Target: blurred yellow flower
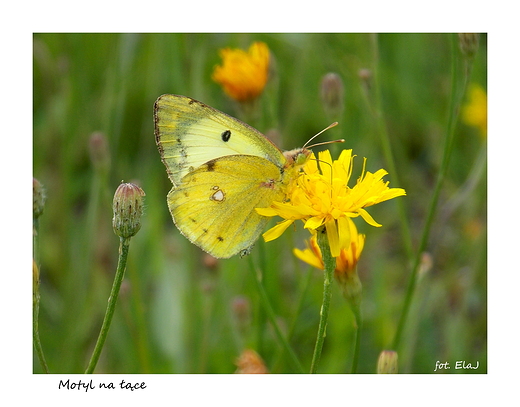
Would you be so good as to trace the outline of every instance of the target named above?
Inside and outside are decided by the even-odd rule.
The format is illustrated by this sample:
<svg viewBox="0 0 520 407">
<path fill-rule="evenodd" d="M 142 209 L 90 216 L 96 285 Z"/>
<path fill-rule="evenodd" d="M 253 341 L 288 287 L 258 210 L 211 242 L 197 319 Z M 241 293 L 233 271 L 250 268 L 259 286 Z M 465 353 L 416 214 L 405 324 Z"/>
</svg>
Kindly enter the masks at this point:
<svg viewBox="0 0 520 407">
<path fill-rule="evenodd" d="M 467 104 L 462 107 L 462 118 L 463 122 L 470 126 L 478 128 L 483 138 L 487 137 L 487 95 L 484 89 L 480 85 L 472 84 L 469 89 L 469 100 Z"/>
<path fill-rule="evenodd" d="M 271 217 L 277 215 L 285 219 L 263 234 L 264 240 L 269 241 L 276 239 L 296 220 L 303 220 L 305 228 L 315 231 L 321 227 L 325 227 L 332 256 L 338 258 L 342 247 L 348 247 L 350 243 L 351 226 L 349 222 L 350 218 L 360 216 L 369 224 L 376 227 L 381 227 L 364 208 L 406 194 L 405 190 L 401 188 L 388 188 L 389 183 L 381 180 L 387 173 L 383 168 L 373 173 L 363 170 L 354 187 L 350 189 L 348 185 L 352 172 L 352 165 L 354 157 L 351 150 L 343 150 L 338 159 L 333 162 L 329 150 L 319 152 L 318 161 L 312 153 L 295 182 L 289 186 L 285 202 L 274 202 L 267 208 L 255 208 L 260 215 Z"/>
<path fill-rule="evenodd" d="M 221 49 L 219 53 L 223 61 L 222 66 L 215 66 L 212 76 L 212 79 L 223 87 L 226 94 L 239 102 L 243 102 L 255 99 L 261 94 L 267 82 L 269 67 L 269 49 L 265 43 L 261 42 L 254 42 L 247 52 L 240 49 L 233 49 L 229 48 Z"/>
</svg>

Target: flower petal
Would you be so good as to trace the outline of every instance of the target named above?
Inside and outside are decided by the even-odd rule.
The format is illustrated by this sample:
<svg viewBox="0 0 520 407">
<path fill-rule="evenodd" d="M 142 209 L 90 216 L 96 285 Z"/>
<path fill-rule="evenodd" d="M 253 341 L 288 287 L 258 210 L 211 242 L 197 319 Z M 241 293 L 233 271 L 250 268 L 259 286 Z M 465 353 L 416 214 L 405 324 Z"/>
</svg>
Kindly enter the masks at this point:
<svg viewBox="0 0 520 407">
<path fill-rule="evenodd" d="M 310 217 L 305 223 L 304 228 L 307 229 L 315 230 L 321 226 L 323 225 L 323 223 L 324 219 L 319 217 Z"/>
<path fill-rule="evenodd" d="M 336 221 L 334 219 L 325 223 L 326 231 L 329 243 L 331 254 L 334 257 L 339 257 L 341 249 Z"/>
<path fill-rule="evenodd" d="M 359 208 L 357 211 L 366 222 L 372 226 L 377 227 L 381 227 L 382 225 L 376 222 L 368 212 L 362 208 Z"/>
<path fill-rule="evenodd" d="M 294 248 L 293 252 L 296 257 L 310 265 L 319 269 L 323 269 L 324 267 L 321 258 L 317 257 L 312 250 L 308 248 L 303 250 L 298 249 Z"/>
<path fill-rule="evenodd" d="M 350 247 L 352 233 L 351 232 L 353 229 L 356 233 L 357 231 L 353 222 L 350 218 L 345 217 L 341 217 L 337 219 L 338 229 L 339 243 L 342 248 Z"/>
<path fill-rule="evenodd" d="M 264 216 L 269 217 L 273 217 L 278 215 L 278 212 L 274 209 L 270 207 L 266 207 L 268 208 L 255 208 L 256 212 L 261 215 Z"/>
<path fill-rule="evenodd" d="M 279 237 L 294 221 L 292 220 L 284 220 L 273 227 L 263 234 L 264 241 L 267 242 L 271 241 Z"/>
</svg>

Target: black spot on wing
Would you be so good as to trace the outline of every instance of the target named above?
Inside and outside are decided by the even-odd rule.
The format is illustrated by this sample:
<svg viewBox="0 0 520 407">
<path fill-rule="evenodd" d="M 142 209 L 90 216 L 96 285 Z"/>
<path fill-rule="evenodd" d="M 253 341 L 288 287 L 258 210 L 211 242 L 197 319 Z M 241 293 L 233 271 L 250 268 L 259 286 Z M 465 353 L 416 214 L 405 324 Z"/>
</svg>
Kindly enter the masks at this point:
<svg viewBox="0 0 520 407">
<path fill-rule="evenodd" d="M 223 242 L 224 240 L 224 238 L 220 236 L 218 236 L 217 239 L 219 242 Z"/>
<path fill-rule="evenodd" d="M 224 130 L 226 131 L 222 132 L 221 137 L 224 142 L 228 142 L 231 136 L 231 131 L 229 130 Z"/>
</svg>

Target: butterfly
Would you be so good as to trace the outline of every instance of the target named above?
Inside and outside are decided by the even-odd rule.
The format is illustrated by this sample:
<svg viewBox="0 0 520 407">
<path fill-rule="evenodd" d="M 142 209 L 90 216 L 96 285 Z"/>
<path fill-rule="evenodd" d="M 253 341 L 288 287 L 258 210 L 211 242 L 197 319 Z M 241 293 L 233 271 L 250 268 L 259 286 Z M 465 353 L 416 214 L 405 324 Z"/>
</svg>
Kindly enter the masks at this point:
<svg viewBox="0 0 520 407">
<path fill-rule="evenodd" d="M 154 106 L 155 139 L 161 157 L 173 186 L 167 197 L 168 206 L 174 222 L 181 233 L 193 243 L 216 258 L 228 258 L 237 254 L 247 255 L 270 219 L 258 214 L 254 209 L 268 207 L 273 201 L 283 201 L 289 184 L 297 177 L 301 168 L 310 157 L 312 151 L 305 147 L 283 152 L 257 130 L 243 122 L 194 99 L 185 96 L 165 94 L 158 98 Z"/>
</svg>

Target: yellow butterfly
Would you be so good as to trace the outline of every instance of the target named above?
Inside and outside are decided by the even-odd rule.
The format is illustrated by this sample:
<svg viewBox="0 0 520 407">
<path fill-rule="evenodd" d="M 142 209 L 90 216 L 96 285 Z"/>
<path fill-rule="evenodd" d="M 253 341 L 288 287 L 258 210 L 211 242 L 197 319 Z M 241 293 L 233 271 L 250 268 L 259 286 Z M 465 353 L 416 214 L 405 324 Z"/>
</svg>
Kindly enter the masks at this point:
<svg viewBox="0 0 520 407">
<path fill-rule="evenodd" d="M 283 152 L 257 130 L 239 120 L 189 97 L 165 94 L 159 97 L 154 106 L 155 138 L 161 157 L 173 186 L 168 195 L 167 201 L 174 223 L 183 235 L 206 252 L 217 258 L 228 258 L 238 253 L 242 256 L 248 253 L 270 219 L 256 213 L 255 208 L 267 207 L 274 201 L 283 201 L 288 184 L 296 177 L 312 152 L 305 147 L 291 151 Z"/>
</svg>

